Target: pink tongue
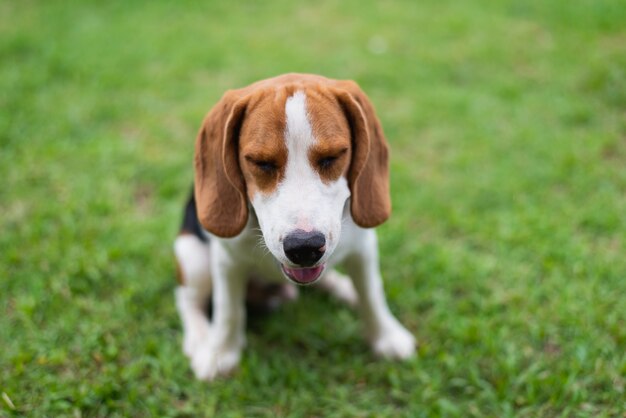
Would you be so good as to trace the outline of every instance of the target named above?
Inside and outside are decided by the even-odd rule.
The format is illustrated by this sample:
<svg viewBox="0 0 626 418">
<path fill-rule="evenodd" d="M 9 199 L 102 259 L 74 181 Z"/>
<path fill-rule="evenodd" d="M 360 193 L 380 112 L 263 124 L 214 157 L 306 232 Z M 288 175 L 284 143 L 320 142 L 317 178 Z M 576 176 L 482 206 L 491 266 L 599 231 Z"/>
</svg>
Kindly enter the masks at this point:
<svg viewBox="0 0 626 418">
<path fill-rule="evenodd" d="M 324 267 L 321 265 L 316 267 L 310 268 L 301 268 L 295 269 L 284 267 L 285 270 L 291 278 L 300 283 L 308 283 L 314 281 L 320 274 Z"/>
</svg>

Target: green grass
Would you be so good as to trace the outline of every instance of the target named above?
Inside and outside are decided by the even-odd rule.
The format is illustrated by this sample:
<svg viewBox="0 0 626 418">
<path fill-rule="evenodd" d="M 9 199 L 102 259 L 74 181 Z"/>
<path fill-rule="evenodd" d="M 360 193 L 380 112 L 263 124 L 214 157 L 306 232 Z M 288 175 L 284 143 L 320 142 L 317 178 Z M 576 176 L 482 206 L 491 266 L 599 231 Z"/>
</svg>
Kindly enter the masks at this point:
<svg viewBox="0 0 626 418">
<path fill-rule="evenodd" d="M 0 0 L 0 409 L 0 416 L 191 416 L 624 417 L 626 401 L 626 4 L 619 0 L 514 0 L 376 2 L 372 1 L 320 2 L 303 5 L 284 0 L 267 2 L 69 1 Z M 305 289 L 300 302 L 250 324 L 249 343 L 240 369 L 234 377 L 209 384 L 195 381 L 180 348 L 181 330 L 173 302 L 174 270 L 171 246 L 190 181 L 194 137 L 203 116 L 224 90 L 292 70 L 358 80 L 375 103 L 392 147 L 393 218 L 379 229 L 383 273 L 392 310 L 420 339 L 419 358 L 405 364 L 375 361 L 360 336 L 360 324 L 353 312 L 318 292 Z"/>
</svg>

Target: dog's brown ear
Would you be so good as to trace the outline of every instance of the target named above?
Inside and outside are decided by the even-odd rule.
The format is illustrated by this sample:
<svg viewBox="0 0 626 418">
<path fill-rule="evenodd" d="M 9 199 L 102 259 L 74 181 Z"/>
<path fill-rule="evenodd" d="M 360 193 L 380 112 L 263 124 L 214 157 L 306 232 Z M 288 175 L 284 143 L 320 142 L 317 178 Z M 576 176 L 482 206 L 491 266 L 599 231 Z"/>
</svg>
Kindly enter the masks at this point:
<svg viewBox="0 0 626 418">
<path fill-rule="evenodd" d="M 212 109 L 205 118 L 196 140 L 195 149 L 195 194 L 198 218 L 204 229 L 220 237 L 232 237 L 238 235 L 245 227 L 248 217 L 248 211 L 245 184 L 238 160 L 238 142 L 239 132 L 246 108 L 247 101 L 234 91 L 228 91 Z"/>
<path fill-rule="evenodd" d="M 391 203 L 389 187 L 388 146 L 380 123 L 376 115 L 373 105 L 365 94 L 356 83 L 349 81 L 338 82 L 336 95 L 342 107 L 350 125 L 352 137 L 352 159 L 348 174 L 348 181 L 351 192 L 351 212 L 353 219 L 357 225 L 368 228 L 378 226 L 388 219 L 391 213 Z"/>
</svg>

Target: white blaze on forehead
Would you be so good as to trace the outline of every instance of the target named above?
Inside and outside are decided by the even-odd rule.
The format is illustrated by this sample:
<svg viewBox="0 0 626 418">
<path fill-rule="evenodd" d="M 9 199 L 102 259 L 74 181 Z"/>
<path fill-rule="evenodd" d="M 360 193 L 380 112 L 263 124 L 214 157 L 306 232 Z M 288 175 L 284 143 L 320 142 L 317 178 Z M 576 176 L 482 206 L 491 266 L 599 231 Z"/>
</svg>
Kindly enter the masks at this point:
<svg viewBox="0 0 626 418">
<path fill-rule="evenodd" d="M 315 184 L 319 182 L 319 177 L 312 168 L 308 159 L 308 150 L 314 144 L 315 139 L 306 106 L 306 94 L 302 91 L 298 91 L 288 98 L 285 105 L 286 125 L 284 136 L 287 149 L 287 162 L 285 170 L 285 177 L 282 185 L 284 190 L 285 189 L 302 203 L 302 199 Z M 296 202 L 291 203 L 295 206 Z"/>
<path fill-rule="evenodd" d="M 301 216 L 308 217 L 306 213 L 310 208 L 317 183 L 321 183 L 314 172 L 307 158 L 308 150 L 315 141 L 311 124 L 307 115 L 306 102 L 306 94 L 302 91 L 297 91 L 286 100 L 285 107 L 286 126 L 283 134 L 287 152 L 287 162 L 285 168 L 284 176 L 275 192 L 267 195 L 260 193 L 256 194 L 253 199 L 253 204 L 258 213 L 262 229 L 267 224 L 278 225 L 286 222 L 293 227 Z"/>
<path fill-rule="evenodd" d="M 298 91 L 287 99 L 285 106 L 286 122 L 286 128 L 285 137 L 289 151 L 299 151 L 306 150 L 314 141 L 312 128 L 308 118 L 306 107 L 306 95 L 303 91 Z"/>
</svg>

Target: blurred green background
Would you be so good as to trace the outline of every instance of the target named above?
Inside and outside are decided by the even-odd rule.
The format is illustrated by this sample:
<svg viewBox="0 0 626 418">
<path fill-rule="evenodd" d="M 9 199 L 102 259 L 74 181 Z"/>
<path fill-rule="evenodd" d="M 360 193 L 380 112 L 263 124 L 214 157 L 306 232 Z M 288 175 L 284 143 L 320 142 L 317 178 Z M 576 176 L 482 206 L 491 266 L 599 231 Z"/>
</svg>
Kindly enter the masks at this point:
<svg viewBox="0 0 626 418">
<path fill-rule="evenodd" d="M 262 416 L 624 417 L 626 373 L 626 3 L 620 0 L 475 0 L 266 2 L 72 1 L 0 1 L 0 416 Z M 361 329 L 355 313 L 315 290 L 305 289 L 299 303 L 284 307 L 280 313 L 251 321 L 244 360 L 236 376 L 209 385 L 195 381 L 180 348 L 181 332 L 173 301 L 174 267 L 171 247 L 192 178 L 191 162 L 195 134 L 205 113 L 225 90 L 292 70 L 358 81 L 376 105 L 392 148 L 393 217 L 379 231 L 383 272 L 392 309 L 420 340 L 419 358 L 407 363 L 375 362 L 360 335 Z"/>
</svg>

